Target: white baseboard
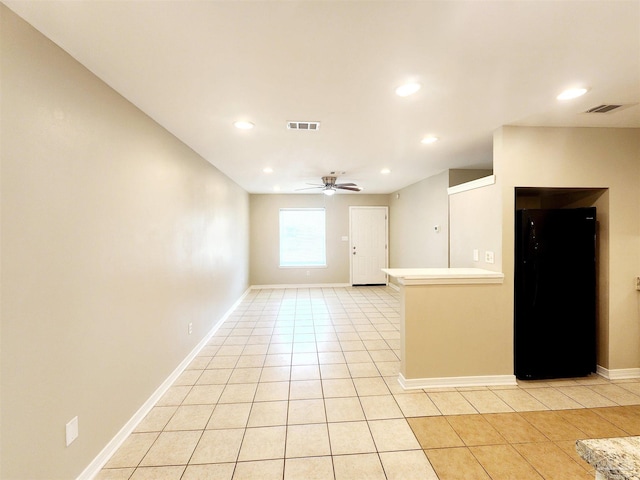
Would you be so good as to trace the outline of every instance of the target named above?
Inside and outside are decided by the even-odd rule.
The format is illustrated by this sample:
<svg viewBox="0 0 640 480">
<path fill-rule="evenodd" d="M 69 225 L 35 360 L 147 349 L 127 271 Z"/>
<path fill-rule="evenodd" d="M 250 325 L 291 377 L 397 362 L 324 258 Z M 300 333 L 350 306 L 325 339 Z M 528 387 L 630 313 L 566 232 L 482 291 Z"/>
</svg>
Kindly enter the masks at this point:
<svg viewBox="0 0 640 480">
<path fill-rule="evenodd" d="M 191 362 L 208 343 L 216 332 L 221 327 L 250 291 L 249 287 L 243 294 L 187 356 L 169 376 L 155 391 L 96 457 L 77 478 L 77 480 L 90 480 L 94 478 L 124 442 L 172 385 L 175 381 L 183 372 Z"/>
<path fill-rule="evenodd" d="M 389 287 L 399 292 L 400 291 L 400 287 L 397 284 L 389 282 L 387 285 Z"/>
<path fill-rule="evenodd" d="M 517 384 L 515 375 L 470 376 L 457 377 L 424 378 L 406 379 L 400 372 L 398 380 L 401 386 L 405 389 L 416 389 L 464 387 L 491 386 L 516 386 Z"/>
<path fill-rule="evenodd" d="M 329 283 L 325 284 L 285 284 L 263 285 L 253 285 L 249 288 L 253 290 L 264 289 L 279 289 L 320 288 L 338 288 L 351 287 L 350 283 Z"/>
<path fill-rule="evenodd" d="M 610 370 L 605 368 L 598 365 L 597 368 L 596 373 L 601 376 L 609 380 L 616 380 L 629 379 L 640 378 L 640 368 L 614 369 Z"/>
</svg>

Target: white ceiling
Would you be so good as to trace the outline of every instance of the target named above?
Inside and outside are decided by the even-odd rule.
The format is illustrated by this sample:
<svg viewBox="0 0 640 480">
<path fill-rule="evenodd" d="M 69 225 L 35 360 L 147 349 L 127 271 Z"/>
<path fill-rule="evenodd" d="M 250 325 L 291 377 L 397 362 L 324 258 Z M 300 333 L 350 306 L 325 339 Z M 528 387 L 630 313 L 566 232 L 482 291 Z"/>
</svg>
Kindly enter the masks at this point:
<svg viewBox="0 0 640 480">
<path fill-rule="evenodd" d="M 388 193 L 450 168 L 491 168 L 493 131 L 503 125 L 614 127 L 640 127 L 640 0 L 550 1 L 258 1 L 57 1 L 7 0 L 3 2 L 139 108 L 251 193 L 273 193 L 276 184 L 282 193 L 292 193 L 332 171 L 345 172 L 337 182 L 356 182 L 368 193 Z M 589 86 L 590 92 L 578 99 L 561 102 L 554 97 L 563 89 L 576 85 Z M 321 121 L 319 132 L 286 130 L 287 120 Z M 421 82 L 423 89 L 409 98 L 395 96 L 395 87 L 410 80 Z M 608 114 L 584 114 L 590 107 L 610 103 L 636 105 Z M 231 124 L 239 118 L 256 123 L 252 131 L 237 130 Z M 429 133 L 441 139 L 431 146 L 419 143 Z M 273 174 L 262 173 L 266 166 L 274 168 Z M 379 172 L 385 167 L 393 170 L 386 176 Z"/>
</svg>

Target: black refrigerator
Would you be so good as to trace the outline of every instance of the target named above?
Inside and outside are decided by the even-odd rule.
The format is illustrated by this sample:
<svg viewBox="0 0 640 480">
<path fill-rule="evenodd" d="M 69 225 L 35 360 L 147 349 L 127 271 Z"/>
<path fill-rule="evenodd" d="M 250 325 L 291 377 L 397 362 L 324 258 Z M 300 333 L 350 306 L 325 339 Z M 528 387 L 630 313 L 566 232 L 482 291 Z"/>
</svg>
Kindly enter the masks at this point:
<svg viewBox="0 0 640 480">
<path fill-rule="evenodd" d="M 514 339 L 515 374 L 518 379 L 547 379 L 585 376 L 596 370 L 596 211 L 595 207 L 568 209 L 525 209 L 516 211 Z"/>
</svg>

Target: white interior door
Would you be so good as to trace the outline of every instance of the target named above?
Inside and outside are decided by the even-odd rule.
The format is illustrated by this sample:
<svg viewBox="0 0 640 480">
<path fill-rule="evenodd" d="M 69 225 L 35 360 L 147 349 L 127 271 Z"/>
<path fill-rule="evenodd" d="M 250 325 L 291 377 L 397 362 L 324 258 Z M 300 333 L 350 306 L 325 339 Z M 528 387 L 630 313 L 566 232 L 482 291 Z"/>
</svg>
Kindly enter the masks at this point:
<svg viewBox="0 0 640 480">
<path fill-rule="evenodd" d="M 388 207 L 363 207 L 351 206 L 350 211 L 350 241 L 351 273 L 351 285 L 358 285 L 387 284 L 387 278 L 381 269 L 387 267 L 388 263 L 387 243 L 388 233 Z"/>
</svg>

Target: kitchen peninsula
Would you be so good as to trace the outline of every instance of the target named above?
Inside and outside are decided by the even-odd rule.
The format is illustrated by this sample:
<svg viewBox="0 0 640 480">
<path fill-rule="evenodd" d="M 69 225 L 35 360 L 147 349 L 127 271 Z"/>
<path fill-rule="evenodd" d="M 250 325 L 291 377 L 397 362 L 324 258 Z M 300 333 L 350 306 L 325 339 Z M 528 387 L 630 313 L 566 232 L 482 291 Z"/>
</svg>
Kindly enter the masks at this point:
<svg viewBox="0 0 640 480">
<path fill-rule="evenodd" d="M 513 373 L 513 322 L 509 312 L 504 312 L 504 275 L 499 272 L 473 268 L 392 268 L 382 270 L 396 281 L 401 293 L 401 360 L 399 381 L 404 388 L 419 388 L 485 385 L 516 385 Z"/>
</svg>

